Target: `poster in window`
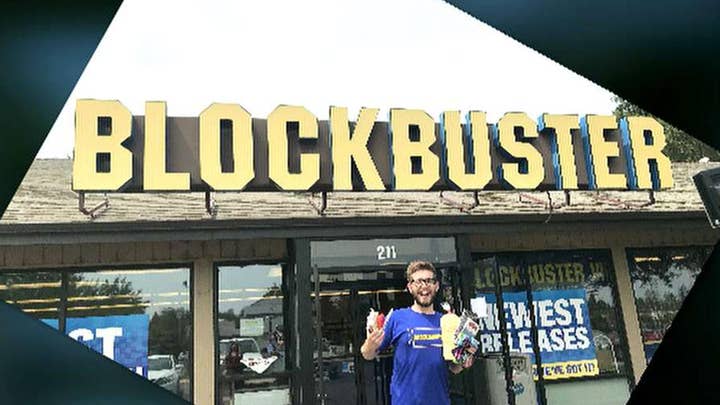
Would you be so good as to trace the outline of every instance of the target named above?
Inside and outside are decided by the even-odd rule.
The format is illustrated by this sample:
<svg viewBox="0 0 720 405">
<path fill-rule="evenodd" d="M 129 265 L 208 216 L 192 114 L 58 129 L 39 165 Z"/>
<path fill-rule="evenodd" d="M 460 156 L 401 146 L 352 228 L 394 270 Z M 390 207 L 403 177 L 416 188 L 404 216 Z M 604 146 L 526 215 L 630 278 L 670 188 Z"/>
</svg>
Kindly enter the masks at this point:
<svg viewBox="0 0 720 405">
<path fill-rule="evenodd" d="M 587 302 L 584 289 L 548 290 L 533 292 L 534 310 L 538 333 L 538 342 L 544 375 L 544 379 L 550 380 L 599 375 L 599 370 L 597 356 L 591 327 Z M 530 355 L 533 363 L 535 363 L 531 330 L 531 315 L 525 292 L 509 292 L 503 294 L 504 307 L 508 338 L 509 352 L 520 352 Z M 478 297 L 483 297 L 491 307 L 487 317 L 480 318 L 482 352 L 501 352 L 502 347 L 495 294 L 479 294 Z M 533 372 L 537 380 L 537 370 L 533 369 Z"/>
</svg>

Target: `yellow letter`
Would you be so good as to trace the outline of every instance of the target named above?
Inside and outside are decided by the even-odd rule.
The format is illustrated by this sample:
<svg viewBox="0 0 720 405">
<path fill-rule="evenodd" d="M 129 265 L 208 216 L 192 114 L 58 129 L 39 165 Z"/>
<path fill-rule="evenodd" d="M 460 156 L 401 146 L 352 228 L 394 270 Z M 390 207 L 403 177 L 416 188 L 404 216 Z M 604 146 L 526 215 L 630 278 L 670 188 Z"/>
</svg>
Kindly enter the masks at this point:
<svg viewBox="0 0 720 405">
<path fill-rule="evenodd" d="M 318 139 L 318 125 L 316 117 L 303 107 L 295 106 L 279 106 L 267 117 L 267 131 L 269 151 L 268 161 L 269 169 L 269 176 L 282 190 L 293 190 L 300 191 L 309 189 L 318 181 L 320 172 L 319 153 L 304 153 L 300 155 L 300 173 L 293 174 L 289 172 L 288 163 L 288 144 L 286 127 L 288 122 L 299 122 L 299 138 Z"/>
<path fill-rule="evenodd" d="M 599 189 L 611 188 L 620 189 L 627 188 L 627 181 L 624 173 L 610 173 L 609 162 L 609 158 L 614 157 L 620 157 L 620 152 L 618 142 L 606 141 L 604 135 L 604 130 L 609 129 L 618 129 L 617 122 L 615 116 L 608 116 L 588 115 L 584 120 L 582 135 L 585 141 L 585 148 L 589 147 L 589 152 L 586 148 L 586 158 L 587 162 L 591 167 L 588 168 L 589 183 L 593 185 L 592 187 Z"/>
<path fill-rule="evenodd" d="M 99 190 L 116 191 L 132 178 L 132 153 L 120 144 L 131 136 L 131 125 L 132 117 L 131 112 L 118 101 L 86 100 L 77 100 L 75 121 L 76 129 L 73 169 L 73 189 L 80 191 Z M 110 155 L 110 172 L 97 172 L 97 156 L 100 152 Z M 98 121 L 103 116 L 110 120 L 110 134 L 99 135 Z"/>
<path fill-rule="evenodd" d="M 508 153 L 515 158 L 524 158 L 527 162 L 527 173 L 521 173 L 519 163 L 502 163 L 502 169 L 503 177 L 514 189 L 534 189 L 538 187 L 544 179 L 544 169 L 543 158 L 539 151 L 532 145 L 524 142 L 517 141 L 514 132 L 516 127 L 523 128 L 523 138 L 538 138 L 536 123 L 523 113 L 506 113 L 498 122 L 498 134 L 500 146 Z"/>
<path fill-rule="evenodd" d="M 439 179 L 439 158 L 428 149 L 436 141 L 434 120 L 425 112 L 420 110 L 413 110 L 391 109 L 390 114 L 392 140 L 393 166 L 396 190 L 429 190 Z M 412 157 L 421 157 L 421 173 L 412 173 Z M 411 125 L 417 126 L 419 130 L 419 141 L 411 141 L 409 130 Z"/>
<path fill-rule="evenodd" d="M 651 178 L 650 160 L 655 160 L 657 167 L 657 179 L 659 188 L 673 188 L 673 183 L 670 160 L 662 151 L 666 144 L 664 132 L 662 125 L 655 119 L 648 117 L 626 117 L 627 127 L 623 128 L 623 136 L 628 138 L 633 163 L 630 167 L 631 171 L 629 175 L 631 177 L 637 176 L 637 182 L 636 187 L 640 189 L 650 189 L 654 187 Z M 652 143 L 648 145 L 645 141 L 645 131 L 651 132 L 652 139 Z"/>
<path fill-rule="evenodd" d="M 228 104 L 214 103 L 202 112 L 199 118 L 200 173 L 202 180 L 215 190 L 242 190 L 254 177 L 254 156 L 251 115 L 242 107 L 236 104 Z M 233 172 L 222 172 L 220 142 L 220 120 L 232 120 L 232 139 L 234 168 Z"/>
<path fill-rule="evenodd" d="M 571 130 L 579 128 L 579 120 L 577 115 L 556 115 L 542 114 L 542 126 L 554 129 L 557 158 L 557 162 L 559 167 L 555 167 L 555 173 L 557 181 L 557 185 L 559 189 L 578 189 L 577 169 L 575 162 Z"/>
<path fill-rule="evenodd" d="M 468 145 L 471 149 L 472 156 L 468 156 L 472 163 L 473 173 L 466 173 L 466 163 L 462 137 L 463 137 L 459 111 L 445 111 L 443 115 L 443 125 L 445 136 L 449 180 L 462 190 L 480 190 L 487 185 L 492 178 L 492 172 L 486 116 L 485 112 L 473 111 L 469 113 L 468 131 L 470 131 L 470 137 Z"/>
<path fill-rule="evenodd" d="M 190 190 L 190 178 L 189 173 L 166 173 L 166 106 L 165 102 L 146 102 L 145 109 L 145 142 L 143 161 L 143 190 Z"/>
<path fill-rule="evenodd" d="M 351 169 L 351 161 L 354 160 L 359 173 L 362 179 L 365 189 L 374 191 L 385 190 L 382 180 L 372 159 L 367 148 L 367 143 L 377 115 L 379 110 L 374 108 L 361 108 L 352 136 L 350 136 L 347 113 L 347 108 L 341 107 L 331 107 L 330 112 L 331 136 L 333 171 L 333 190 L 352 190 Z"/>
</svg>

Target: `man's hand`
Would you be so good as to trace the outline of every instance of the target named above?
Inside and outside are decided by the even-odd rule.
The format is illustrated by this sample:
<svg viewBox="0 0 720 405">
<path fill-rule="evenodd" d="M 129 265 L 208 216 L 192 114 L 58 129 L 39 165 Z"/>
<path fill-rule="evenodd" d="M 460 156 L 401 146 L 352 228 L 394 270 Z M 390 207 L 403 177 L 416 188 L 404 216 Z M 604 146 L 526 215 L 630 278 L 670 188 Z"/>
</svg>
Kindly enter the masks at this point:
<svg viewBox="0 0 720 405">
<path fill-rule="evenodd" d="M 452 373 L 454 374 L 458 374 L 464 370 L 465 369 L 470 368 L 474 364 L 474 360 L 475 356 L 474 355 L 476 350 L 474 349 L 470 349 L 467 351 L 473 354 L 473 355 L 468 357 L 463 363 L 464 364 L 451 364 L 449 368 Z"/>
<path fill-rule="evenodd" d="M 379 348 L 383 341 L 384 337 L 384 330 L 381 328 L 377 328 L 379 329 L 371 330 L 361 348 L 361 353 L 363 357 L 367 360 L 372 360 L 376 357 Z"/>
<path fill-rule="evenodd" d="M 463 369 L 464 369 L 472 367 L 472 366 L 474 362 L 474 356 L 471 356 L 466 359 L 466 360 L 462 365 Z"/>
</svg>

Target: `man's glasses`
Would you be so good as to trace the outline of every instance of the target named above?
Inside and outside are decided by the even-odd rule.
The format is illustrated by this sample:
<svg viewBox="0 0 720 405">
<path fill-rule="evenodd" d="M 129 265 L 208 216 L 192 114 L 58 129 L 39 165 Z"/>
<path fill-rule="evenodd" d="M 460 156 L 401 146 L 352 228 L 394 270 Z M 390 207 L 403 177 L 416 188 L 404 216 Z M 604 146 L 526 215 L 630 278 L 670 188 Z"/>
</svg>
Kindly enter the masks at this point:
<svg viewBox="0 0 720 405">
<path fill-rule="evenodd" d="M 433 278 L 426 278 L 424 279 L 414 279 L 410 282 L 415 286 L 422 286 L 426 285 L 429 286 L 433 286 L 437 283 L 437 279 Z"/>
</svg>

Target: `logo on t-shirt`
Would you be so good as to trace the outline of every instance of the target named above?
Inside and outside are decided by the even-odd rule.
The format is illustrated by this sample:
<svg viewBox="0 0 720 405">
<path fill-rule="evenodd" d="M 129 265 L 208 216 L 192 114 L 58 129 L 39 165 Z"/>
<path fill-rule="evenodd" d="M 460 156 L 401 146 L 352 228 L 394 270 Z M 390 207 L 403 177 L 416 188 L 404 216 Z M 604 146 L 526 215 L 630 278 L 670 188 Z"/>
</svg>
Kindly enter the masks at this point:
<svg viewBox="0 0 720 405">
<path fill-rule="evenodd" d="M 442 347 L 441 334 L 441 329 L 433 327 L 416 327 L 408 329 L 408 334 L 409 338 L 408 343 L 411 347 L 420 349 L 436 347 Z"/>
</svg>

